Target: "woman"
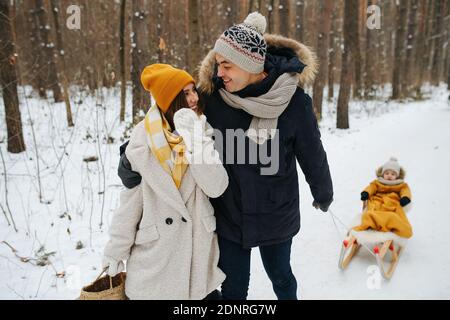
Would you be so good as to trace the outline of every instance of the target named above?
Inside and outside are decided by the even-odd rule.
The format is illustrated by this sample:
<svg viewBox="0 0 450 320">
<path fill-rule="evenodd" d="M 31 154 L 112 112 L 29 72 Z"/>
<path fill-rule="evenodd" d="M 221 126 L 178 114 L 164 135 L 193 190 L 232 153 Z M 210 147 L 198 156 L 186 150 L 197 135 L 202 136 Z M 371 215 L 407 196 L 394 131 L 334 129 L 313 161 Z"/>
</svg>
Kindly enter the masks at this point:
<svg viewBox="0 0 450 320">
<path fill-rule="evenodd" d="M 108 268 L 108 274 L 112 276 L 123 270 L 123 261 L 127 260 L 127 274 L 125 286 L 126 295 L 131 299 L 203 299 L 215 290 L 225 279 L 225 275 L 217 266 L 219 256 L 214 211 L 207 197 L 219 197 L 228 186 L 228 176 L 213 146 L 212 129 L 206 122 L 192 76 L 184 71 L 165 64 L 153 64 L 145 68 L 141 76 L 143 87 L 150 92 L 156 104 L 151 107 L 146 116 L 134 129 L 125 152 L 133 170 L 142 176 L 141 184 L 131 189 L 124 189 L 121 193 L 120 205 L 114 214 L 110 228 L 110 239 L 104 251 L 103 267 Z M 192 161 L 201 158 L 207 161 Z"/>
</svg>

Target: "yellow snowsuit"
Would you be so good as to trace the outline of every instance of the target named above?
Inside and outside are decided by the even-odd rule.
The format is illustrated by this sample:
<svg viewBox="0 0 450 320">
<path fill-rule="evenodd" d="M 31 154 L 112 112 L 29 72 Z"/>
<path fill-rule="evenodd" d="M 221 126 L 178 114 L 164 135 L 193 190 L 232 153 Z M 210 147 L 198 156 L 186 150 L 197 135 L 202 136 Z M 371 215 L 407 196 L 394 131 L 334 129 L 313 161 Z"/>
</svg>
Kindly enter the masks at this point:
<svg viewBox="0 0 450 320">
<path fill-rule="evenodd" d="M 386 185 L 375 179 L 365 190 L 369 195 L 367 207 L 362 216 L 361 225 L 352 228 L 357 231 L 361 231 L 369 229 L 386 232 L 390 231 L 404 238 L 410 238 L 412 235 L 412 228 L 400 203 L 400 199 L 403 197 L 407 197 L 411 200 L 411 193 L 407 183 L 402 182 L 402 183 L 395 185 Z"/>
</svg>

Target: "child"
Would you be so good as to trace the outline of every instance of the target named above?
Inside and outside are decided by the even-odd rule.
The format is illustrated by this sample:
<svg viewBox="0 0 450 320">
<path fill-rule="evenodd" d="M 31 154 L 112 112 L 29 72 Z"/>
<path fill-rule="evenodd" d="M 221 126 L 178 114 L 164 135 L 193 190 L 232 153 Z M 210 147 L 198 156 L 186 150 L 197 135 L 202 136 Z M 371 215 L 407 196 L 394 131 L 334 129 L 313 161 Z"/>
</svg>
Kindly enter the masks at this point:
<svg viewBox="0 0 450 320">
<path fill-rule="evenodd" d="M 123 261 L 127 260 L 127 274 L 125 284 L 125 292 L 129 299 L 203 299 L 215 290 L 225 280 L 225 275 L 218 267 L 219 253 L 214 212 L 208 197 L 219 197 L 228 186 L 228 176 L 213 146 L 210 127 L 206 122 L 192 76 L 184 71 L 165 64 L 153 64 L 145 68 L 140 78 L 145 89 L 151 92 L 156 104 L 151 107 L 146 116 L 134 129 L 125 152 L 133 170 L 142 176 L 141 184 L 131 189 L 124 189 L 121 193 L 120 206 L 115 212 L 109 229 L 110 237 L 104 252 L 103 267 L 108 268 L 107 272 L 111 277 L 123 270 Z M 198 152 L 209 158 L 207 163 L 190 162 Z"/>
<path fill-rule="evenodd" d="M 411 193 L 409 187 L 403 180 L 405 176 L 405 171 L 399 165 L 397 159 L 392 158 L 376 171 L 377 179 L 372 182 L 361 194 L 361 201 L 367 201 L 367 206 L 365 211 L 362 216 L 361 225 L 352 228 L 357 231 L 361 231 L 369 229 L 386 232 L 390 231 L 404 238 L 410 238 L 412 235 L 412 228 L 402 208 L 411 202 Z"/>
</svg>

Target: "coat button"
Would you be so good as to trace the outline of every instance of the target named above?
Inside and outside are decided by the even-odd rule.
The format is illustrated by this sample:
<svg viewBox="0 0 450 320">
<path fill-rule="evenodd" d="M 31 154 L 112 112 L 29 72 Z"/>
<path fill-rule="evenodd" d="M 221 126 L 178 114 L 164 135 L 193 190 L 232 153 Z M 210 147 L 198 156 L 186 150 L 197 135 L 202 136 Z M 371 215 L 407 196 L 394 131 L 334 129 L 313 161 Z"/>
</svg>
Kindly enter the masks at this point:
<svg viewBox="0 0 450 320">
<path fill-rule="evenodd" d="M 166 222 L 167 225 L 171 225 L 173 223 L 173 219 L 171 218 L 167 218 L 165 222 Z"/>
<path fill-rule="evenodd" d="M 187 221 L 183 216 L 181 220 L 184 222 L 188 222 Z"/>
</svg>

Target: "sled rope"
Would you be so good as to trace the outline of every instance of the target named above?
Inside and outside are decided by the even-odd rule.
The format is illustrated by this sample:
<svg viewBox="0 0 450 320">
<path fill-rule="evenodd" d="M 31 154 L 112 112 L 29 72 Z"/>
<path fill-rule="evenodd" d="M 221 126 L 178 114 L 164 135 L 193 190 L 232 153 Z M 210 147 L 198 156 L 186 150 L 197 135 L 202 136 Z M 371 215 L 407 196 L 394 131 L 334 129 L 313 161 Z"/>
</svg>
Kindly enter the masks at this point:
<svg viewBox="0 0 450 320">
<path fill-rule="evenodd" d="M 331 217 L 337 233 L 340 239 L 341 237 L 339 233 L 339 230 L 336 223 L 335 218 L 336 218 L 339 223 L 346 229 L 344 230 L 350 230 L 350 228 L 346 226 L 338 216 L 334 214 L 330 208 L 329 207 L 328 212 L 329 212 Z M 357 242 L 361 245 L 368 250 L 369 253 L 375 257 L 377 257 L 367 245 Z"/>
</svg>

